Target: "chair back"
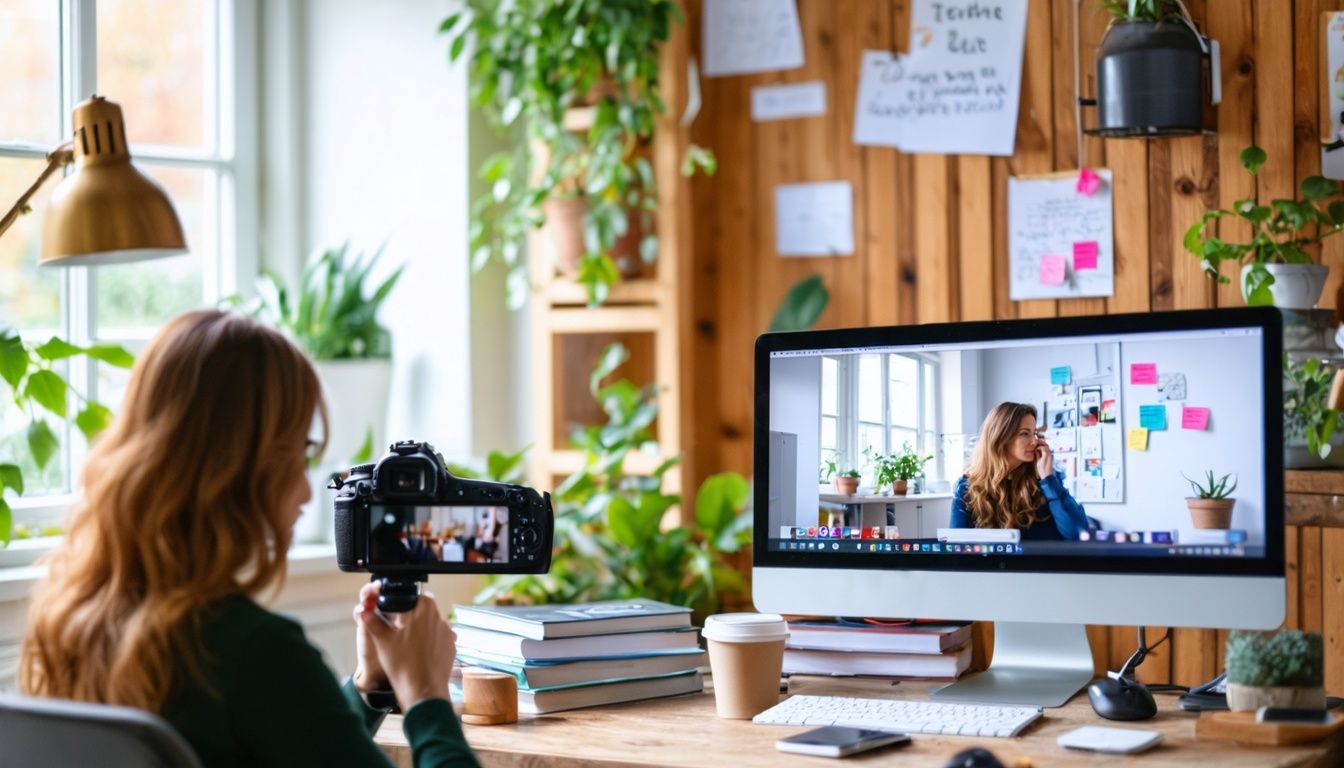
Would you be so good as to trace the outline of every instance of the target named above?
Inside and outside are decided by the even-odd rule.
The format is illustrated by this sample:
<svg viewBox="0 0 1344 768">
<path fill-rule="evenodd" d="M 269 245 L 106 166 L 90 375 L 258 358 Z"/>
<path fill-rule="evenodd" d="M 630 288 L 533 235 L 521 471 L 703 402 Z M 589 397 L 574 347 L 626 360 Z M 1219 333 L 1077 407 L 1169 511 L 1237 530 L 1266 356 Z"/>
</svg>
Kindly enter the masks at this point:
<svg viewBox="0 0 1344 768">
<path fill-rule="evenodd" d="M 201 764 L 188 744 L 160 717 L 138 709 L 65 700 L 24 697 L 10 694 L 0 694 L 0 767 L 41 766 L 52 768 L 99 766 L 106 768 L 200 768 Z"/>
</svg>

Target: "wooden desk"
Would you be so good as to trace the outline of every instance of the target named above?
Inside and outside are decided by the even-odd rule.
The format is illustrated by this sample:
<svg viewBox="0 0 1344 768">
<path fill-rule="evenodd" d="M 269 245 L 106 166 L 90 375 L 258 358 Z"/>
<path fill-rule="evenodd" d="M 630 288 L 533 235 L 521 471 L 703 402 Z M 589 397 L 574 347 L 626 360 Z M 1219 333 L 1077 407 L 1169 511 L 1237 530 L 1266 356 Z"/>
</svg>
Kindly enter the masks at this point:
<svg viewBox="0 0 1344 768">
<path fill-rule="evenodd" d="M 715 716 L 713 697 L 708 693 L 521 718 L 517 724 L 497 726 L 464 726 L 468 739 L 485 766 L 620 766 L 641 765 L 740 768 L 783 765 L 837 766 L 833 759 L 782 754 L 773 748 L 776 739 L 802 731 L 807 727 L 757 726 L 747 721 L 722 720 Z M 1128 726 L 1163 731 L 1164 744 L 1142 755 L 1129 758 L 1065 750 L 1054 743 L 1059 735 L 1083 724 L 1109 724 L 1094 715 L 1084 693 L 1061 709 L 1050 709 L 1020 737 L 1012 739 L 914 735 L 911 746 L 856 756 L 844 762 L 885 763 L 936 768 L 958 751 L 977 745 L 988 749 L 1009 767 L 1020 757 L 1031 757 L 1034 766 L 1088 766 L 1124 764 L 1157 768 L 1187 768 L 1198 763 L 1219 768 L 1344 766 L 1344 734 L 1313 746 L 1273 748 L 1194 741 L 1195 715 L 1178 711 L 1175 695 L 1158 694 L 1159 714 L 1155 720 Z M 865 697 L 885 696 L 926 698 L 932 683 L 902 683 L 889 694 L 826 683 L 806 683 L 790 689 L 792 693 L 838 694 Z M 390 716 L 376 735 L 376 742 L 400 767 L 413 765 L 398 716 Z"/>
</svg>

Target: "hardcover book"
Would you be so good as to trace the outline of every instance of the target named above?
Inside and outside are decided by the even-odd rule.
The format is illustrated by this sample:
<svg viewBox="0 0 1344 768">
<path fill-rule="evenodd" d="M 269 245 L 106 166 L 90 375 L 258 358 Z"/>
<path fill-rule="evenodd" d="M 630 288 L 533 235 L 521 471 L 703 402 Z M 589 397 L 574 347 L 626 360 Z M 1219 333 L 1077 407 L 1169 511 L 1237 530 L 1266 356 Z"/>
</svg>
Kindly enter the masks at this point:
<svg viewBox="0 0 1344 768">
<path fill-rule="evenodd" d="M 455 606 L 457 624 L 502 632 L 506 632 L 537 640 L 566 637 L 621 633 L 645 630 L 690 627 L 691 609 L 650 600 L 613 600 L 577 604 L 529 606 Z"/>
</svg>

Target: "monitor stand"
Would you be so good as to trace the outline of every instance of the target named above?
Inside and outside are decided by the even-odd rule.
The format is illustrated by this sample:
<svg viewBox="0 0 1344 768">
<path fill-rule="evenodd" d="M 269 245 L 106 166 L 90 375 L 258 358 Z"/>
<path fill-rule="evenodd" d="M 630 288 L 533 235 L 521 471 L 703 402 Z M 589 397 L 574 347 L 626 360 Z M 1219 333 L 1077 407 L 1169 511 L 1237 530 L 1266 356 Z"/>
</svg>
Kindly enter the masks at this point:
<svg viewBox="0 0 1344 768">
<path fill-rule="evenodd" d="M 937 702 L 971 702 L 988 704 L 1060 707 L 1094 678 L 1093 661 L 1085 627 L 1081 625 L 1007 622 L 995 622 L 992 663 L 987 670 L 933 691 L 931 696 Z"/>
</svg>

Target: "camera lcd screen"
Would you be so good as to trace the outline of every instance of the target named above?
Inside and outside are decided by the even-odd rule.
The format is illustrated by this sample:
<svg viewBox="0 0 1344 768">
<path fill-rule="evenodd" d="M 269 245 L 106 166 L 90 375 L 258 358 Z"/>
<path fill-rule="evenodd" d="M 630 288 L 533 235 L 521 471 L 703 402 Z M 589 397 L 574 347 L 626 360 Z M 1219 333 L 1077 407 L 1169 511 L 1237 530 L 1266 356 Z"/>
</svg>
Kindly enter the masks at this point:
<svg viewBox="0 0 1344 768">
<path fill-rule="evenodd" d="M 445 563 L 503 565 L 509 562 L 508 508 L 504 507 L 438 506 L 421 506 L 377 504 L 371 506 L 370 516 L 368 560 L 370 566 L 388 566 Z"/>
</svg>

